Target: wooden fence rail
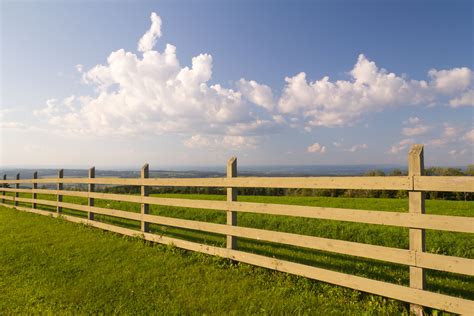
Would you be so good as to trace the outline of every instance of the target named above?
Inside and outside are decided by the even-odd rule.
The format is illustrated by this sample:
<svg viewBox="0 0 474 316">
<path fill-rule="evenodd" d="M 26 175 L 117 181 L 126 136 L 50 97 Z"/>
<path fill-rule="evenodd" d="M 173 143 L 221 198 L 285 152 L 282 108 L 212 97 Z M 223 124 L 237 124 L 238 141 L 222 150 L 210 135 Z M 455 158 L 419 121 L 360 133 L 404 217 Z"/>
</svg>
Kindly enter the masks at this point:
<svg viewBox="0 0 474 316">
<path fill-rule="evenodd" d="M 461 314 L 468 314 L 474 312 L 474 301 L 432 292 L 425 290 L 425 269 L 429 269 L 474 276 L 474 260 L 425 252 L 424 244 L 425 229 L 470 233 L 474 233 L 474 217 L 467 217 L 424 214 L 424 191 L 441 191 L 474 192 L 474 177 L 424 177 L 423 146 L 414 144 L 409 153 L 409 175 L 396 177 L 237 177 L 237 161 L 235 157 L 230 159 L 227 166 L 227 178 L 202 178 L 176 179 L 148 178 L 149 170 L 148 164 L 143 166 L 140 179 L 106 178 L 95 178 L 95 168 L 90 168 L 88 178 L 64 178 L 62 169 L 56 178 L 38 178 L 36 172 L 32 179 L 21 179 L 19 174 L 13 179 L 0 179 L 1 205 L 39 214 L 63 218 L 75 222 L 86 223 L 95 227 L 131 236 L 139 235 L 150 241 L 173 245 L 186 249 L 219 256 L 267 268 L 294 274 L 411 303 L 411 310 L 421 316 L 424 306 Z M 405 190 L 409 192 L 409 213 L 404 213 L 305 206 L 242 202 L 237 202 L 237 189 L 246 187 L 359 189 L 390 190 Z M 237 212 L 290 216 L 403 227 L 409 228 L 409 249 L 395 248 L 253 228 L 237 226 Z M 237 244 L 237 237 L 283 244 L 410 266 L 410 287 L 384 282 L 240 251 Z M 227 187 L 227 201 L 195 200 L 153 197 L 148 195 L 150 186 Z M 158 205 L 190 208 L 219 210 L 227 213 L 227 224 L 219 224 L 160 216 L 149 214 L 149 205 Z M 152 234 L 149 230 L 149 223 L 218 234 L 227 236 L 227 247 L 223 248 Z M 95 184 L 120 185 L 133 185 L 141 187 L 141 195 L 114 194 L 95 192 Z M 94 206 L 95 199 L 131 202 L 141 204 L 140 213 Z M 141 223 L 141 231 L 116 226 L 95 220 L 95 214 L 133 220 Z M 65 183 L 88 184 L 88 191 L 63 190 Z M 87 205 L 63 202 L 63 196 L 87 197 Z M 88 216 L 84 219 L 62 213 L 63 208 L 85 212 Z M 56 200 L 37 199 L 37 194 L 56 194 Z M 39 183 L 56 184 L 56 189 L 37 189 Z M 38 205 L 55 206 L 56 212 L 38 210 Z M 31 194 L 31 198 L 19 197 L 20 192 Z M 31 189 L 20 188 L 20 184 L 31 184 Z M 31 208 L 17 205 L 31 202 Z M 14 189 L 6 186 L 14 183 Z M 9 191 L 14 195 L 4 195 Z M 14 202 L 9 205 L 5 201 Z"/>
</svg>

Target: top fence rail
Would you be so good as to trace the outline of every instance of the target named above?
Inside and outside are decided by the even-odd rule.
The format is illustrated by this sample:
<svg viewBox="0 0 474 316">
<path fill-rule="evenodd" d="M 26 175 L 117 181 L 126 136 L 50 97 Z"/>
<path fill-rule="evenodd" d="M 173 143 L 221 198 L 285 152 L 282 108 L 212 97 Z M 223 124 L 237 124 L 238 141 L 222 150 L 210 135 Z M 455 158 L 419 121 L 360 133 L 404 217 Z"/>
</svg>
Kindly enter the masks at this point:
<svg viewBox="0 0 474 316">
<path fill-rule="evenodd" d="M 295 188 L 318 189 L 349 189 L 426 191 L 465 192 L 474 192 L 474 177 L 464 176 L 375 176 L 352 176 L 350 177 L 247 177 L 225 178 L 107 178 L 52 178 L 24 179 L 18 180 L 14 179 L 0 180 L 0 184 L 72 184 L 93 184 L 116 185 L 183 187 L 197 187 L 250 188 Z"/>
</svg>

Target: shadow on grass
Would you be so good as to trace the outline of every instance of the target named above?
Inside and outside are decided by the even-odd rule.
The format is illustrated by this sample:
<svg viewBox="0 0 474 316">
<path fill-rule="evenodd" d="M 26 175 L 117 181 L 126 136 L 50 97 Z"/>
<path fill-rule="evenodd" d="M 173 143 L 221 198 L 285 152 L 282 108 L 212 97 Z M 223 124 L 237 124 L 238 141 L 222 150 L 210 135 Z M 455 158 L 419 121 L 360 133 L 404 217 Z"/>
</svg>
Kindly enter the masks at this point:
<svg viewBox="0 0 474 316">
<path fill-rule="evenodd" d="M 199 243 L 208 245 L 221 247 L 225 246 L 225 241 L 226 237 L 222 235 L 218 234 L 211 233 L 192 230 L 176 228 L 168 226 L 154 224 L 150 224 L 150 232 L 157 235 L 170 237 L 184 240 Z"/>
</svg>

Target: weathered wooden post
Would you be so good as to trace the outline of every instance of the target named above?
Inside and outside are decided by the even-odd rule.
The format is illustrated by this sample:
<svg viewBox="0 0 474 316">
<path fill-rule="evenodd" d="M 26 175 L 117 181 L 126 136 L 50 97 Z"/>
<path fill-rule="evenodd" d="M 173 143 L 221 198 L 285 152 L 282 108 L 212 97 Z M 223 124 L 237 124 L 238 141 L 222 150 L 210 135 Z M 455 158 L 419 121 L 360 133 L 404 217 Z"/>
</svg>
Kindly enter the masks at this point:
<svg viewBox="0 0 474 316">
<path fill-rule="evenodd" d="M 2 191 L 2 201 L 3 205 L 5 203 L 5 199 L 3 198 L 5 195 L 5 191 Z M 3 176 L 3 180 L 5 181 L 7 180 L 7 176 L 5 173 Z M 5 183 L 1 185 L 3 186 L 2 187 L 5 189 L 7 186 L 7 184 Z"/>
<path fill-rule="evenodd" d="M 142 181 L 145 179 L 149 178 L 149 166 L 147 162 L 142 168 L 141 171 L 141 177 Z M 145 214 L 149 214 L 149 204 L 143 203 L 141 205 L 141 212 L 142 216 Z M 144 232 L 148 232 L 149 230 L 149 223 L 145 222 L 142 217 L 141 226 L 141 231 Z M 142 185 L 141 188 L 141 196 L 143 197 L 148 196 L 149 192 L 148 188 L 146 185 Z"/>
<path fill-rule="evenodd" d="M 424 175 L 424 160 L 423 145 L 416 144 L 411 146 L 408 159 L 408 173 L 414 184 L 414 176 L 419 176 Z M 409 246 L 410 250 L 418 252 L 425 252 L 425 229 L 409 229 Z M 409 192 L 409 212 L 421 214 L 425 213 L 425 196 L 424 192 L 413 190 Z M 425 289 L 425 272 L 423 268 L 410 266 L 410 287 L 422 290 Z M 419 305 L 411 304 L 410 309 L 412 313 L 422 316 L 423 314 L 423 307 Z"/>
<path fill-rule="evenodd" d="M 89 180 L 95 178 L 95 167 L 91 167 L 89 170 L 88 174 Z M 95 188 L 95 184 L 91 183 L 89 183 L 88 186 L 88 193 L 94 192 Z M 88 206 L 90 207 L 94 207 L 94 198 L 89 197 L 88 200 Z M 90 210 L 89 209 L 88 216 L 88 220 L 94 220 L 94 213 Z"/>
<path fill-rule="evenodd" d="M 15 191 L 15 195 L 14 206 L 18 206 L 18 202 L 17 198 L 19 198 L 19 192 L 17 191 Z M 20 184 L 17 182 L 15 185 L 15 189 L 18 190 L 19 190 Z M 16 180 L 20 180 L 20 174 L 19 172 L 16 176 Z"/>
<path fill-rule="evenodd" d="M 63 207 L 59 206 L 59 203 L 62 203 L 63 199 L 63 197 L 64 196 L 60 195 L 60 191 L 63 190 L 63 184 L 64 183 L 60 182 L 64 175 L 64 170 L 62 169 L 61 168 L 58 172 L 58 176 L 57 193 L 57 202 L 58 202 L 57 208 L 57 212 L 58 214 L 62 212 L 62 208 Z"/>
<path fill-rule="evenodd" d="M 237 157 L 233 157 L 228 160 L 227 165 L 227 178 L 237 177 Z M 237 226 L 237 212 L 233 211 L 227 211 L 227 225 Z M 227 189 L 227 202 L 237 201 L 237 188 L 229 187 Z M 227 249 L 237 249 L 237 240 L 235 236 L 227 235 Z"/>
<path fill-rule="evenodd" d="M 37 192 L 36 194 L 37 186 L 37 182 L 33 181 L 32 186 L 32 200 L 33 198 L 32 207 L 34 209 L 38 208 L 37 207 L 36 201 L 37 197 Z M 38 179 L 38 173 L 36 170 L 33 174 L 33 179 Z"/>
</svg>

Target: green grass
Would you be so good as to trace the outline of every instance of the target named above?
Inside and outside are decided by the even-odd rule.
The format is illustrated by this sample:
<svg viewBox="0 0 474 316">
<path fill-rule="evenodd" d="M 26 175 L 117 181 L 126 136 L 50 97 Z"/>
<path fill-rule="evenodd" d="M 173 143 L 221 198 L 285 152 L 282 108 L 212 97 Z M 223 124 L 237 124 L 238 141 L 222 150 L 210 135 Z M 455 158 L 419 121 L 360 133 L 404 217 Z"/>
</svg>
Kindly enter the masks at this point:
<svg viewBox="0 0 474 316">
<path fill-rule="evenodd" d="M 69 311 L 89 313 L 100 312 L 137 312 L 140 300 L 128 299 L 127 303 L 117 303 L 127 299 L 123 287 L 132 286 L 134 295 L 145 298 L 147 293 L 160 301 L 167 301 L 166 306 L 147 306 L 143 312 L 188 313 L 332 313 L 398 313 L 406 311 L 406 304 L 368 295 L 342 288 L 241 264 L 229 264 L 226 260 L 180 251 L 162 246 L 146 247 L 142 241 L 122 237 L 58 220 L 1 209 L 0 215 L 9 214 L 5 222 L 12 221 L 10 229 L 21 235 L 19 239 L 0 231 L 1 245 L 12 245 L 1 249 L 0 260 L 14 259 L 22 247 L 35 254 L 29 256 L 31 271 L 14 260 L 0 263 L 0 312 Z M 238 225 L 402 248 L 408 248 L 408 229 L 384 226 L 290 217 L 240 213 L 238 217 Z M 389 263 L 239 238 L 238 247 L 242 250 L 408 286 L 408 267 Z M 403 212 L 407 212 L 408 202 L 404 199 L 383 199 L 304 197 L 238 196 L 240 201 L 306 205 Z M 468 234 L 433 231 L 427 231 L 427 252 L 474 258 L 474 239 Z M 474 278 L 455 274 L 427 270 L 427 290 L 474 300 Z M 150 213 L 159 215 L 225 224 L 225 213 L 218 211 L 158 206 L 151 206 Z M 155 225 L 151 225 L 152 230 L 160 234 L 213 245 L 224 246 L 225 236 Z M 429 200 L 426 203 L 427 213 L 463 216 L 474 216 L 473 202 Z M 48 282 L 39 284 L 40 302 L 4 302 L 1 292 L 23 301 L 26 297 L 37 297 L 31 283 L 40 282 L 41 268 L 55 266 L 61 269 L 73 269 L 62 279 L 51 271 Z M 136 203 L 96 200 L 96 206 L 139 212 L 140 205 Z M 139 222 L 96 215 L 98 220 L 138 230 Z M 134 265 L 155 265 L 154 260 L 170 260 L 171 264 L 157 263 L 160 268 L 148 275 L 153 285 L 145 285 L 148 274 Z M 192 195 L 164 194 L 159 196 L 198 199 L 226 199 L 218 195 Z M 70 297 L 59 293 L 57 299 L 46 293 L 54 286 L 74 295 Z M 78 308 L 72 299 L 88 296 L 92 302 Z M 64 197 L 64 201 L 83 204 L 87 203 L 85 198 Z M 107 286 L 113 284 L 120 296 L 108 297 Z M 172 296 L 165 299 L 164 288 L 179 296 L 175 303 Z M 86 216 L 83 212 L 64 210 L 67 215 Z M 173 281 L 163 280 L 165 271 L 170 271 Z M 87 281 L 94 294 L 82 293 L 89 288 L 83 283 Z M 78 252 L 85 255 L 78 255 L 77 262 L 68 256 Z M 40 199 L 55 199 L 55 196 L 40 195 Z M 122 277 L 126 277 L 123 286 L 116 284 Z M 140 253 L 140 262 L 134 259 L 135 251 Z M 117 246 L 132 250 L 113 251 Z M 93 271 L 94 278 L 90 278 L 85 271 Z M 206 297 L 197 296 L 196 291 L 206 293 Z M 190 303 L 183 305 L 182 299 L 191 299 Z M 123 263 L 115 270 L 116 260 Z M 15 269 L 16 275 L 3 269 Z M 19 246 L 18 240 L 22 238 L 27 239 Z M 18 288 L 9 286 L 7 284 L 18 284 Z M 53 206 L 40 208 L 53 210 Z M 124 276 L 123 269 L 130 272 Z M 203 269 L 198 274 L 194 269 Z M 20 221 L 15 219 L 27 216 Z"/>
</svg>

